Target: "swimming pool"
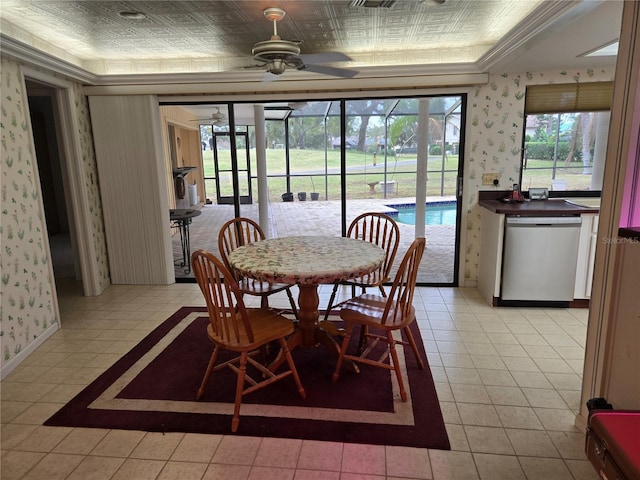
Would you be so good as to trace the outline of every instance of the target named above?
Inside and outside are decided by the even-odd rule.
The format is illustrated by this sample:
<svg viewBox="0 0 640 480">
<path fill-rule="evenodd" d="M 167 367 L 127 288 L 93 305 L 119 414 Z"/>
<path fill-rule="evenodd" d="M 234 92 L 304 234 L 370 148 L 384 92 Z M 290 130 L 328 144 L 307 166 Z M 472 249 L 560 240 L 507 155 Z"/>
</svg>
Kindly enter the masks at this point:
<svg viewBox="0 0 640 480">
<path fill-rule="evenodd" d="M 455 225 L 457 210 L 455 202 L 426 203 L 425 225 Z M 387 205 L 397 210 L 396 212 L 391 212 L 388 214 L 398 222 L 404 224 L 415 225 L 415 204 L 407 204 L 403 205 Z"/>
</svg>

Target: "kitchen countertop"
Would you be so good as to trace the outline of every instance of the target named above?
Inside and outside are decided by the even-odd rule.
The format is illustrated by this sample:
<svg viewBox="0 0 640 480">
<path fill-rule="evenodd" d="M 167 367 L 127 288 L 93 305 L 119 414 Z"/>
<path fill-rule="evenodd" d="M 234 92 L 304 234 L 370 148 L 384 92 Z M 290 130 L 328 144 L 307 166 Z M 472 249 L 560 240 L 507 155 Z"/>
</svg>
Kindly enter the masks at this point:
<svg viewBox="0 0 640 480">
<path fill-rule="evenodd" d="M 554 216 L 577 215 L 592 213 L 599 213 L 599 208 L 593 206 L 574 204 L 575 200 L 569 201 L 560 199 L 538 200 L 509 203 L 494 199 L 483 199 L 478 202 L 480 206 L 498 214 L 529 216 Z"/>
<path fill-rule="evenodd" d="M 627 227 L 623 228 L 619 228 L 618 237 L 630 239 L 634 242 L 631 243 L 640 242 L 640 227 Z"/>
</svg>

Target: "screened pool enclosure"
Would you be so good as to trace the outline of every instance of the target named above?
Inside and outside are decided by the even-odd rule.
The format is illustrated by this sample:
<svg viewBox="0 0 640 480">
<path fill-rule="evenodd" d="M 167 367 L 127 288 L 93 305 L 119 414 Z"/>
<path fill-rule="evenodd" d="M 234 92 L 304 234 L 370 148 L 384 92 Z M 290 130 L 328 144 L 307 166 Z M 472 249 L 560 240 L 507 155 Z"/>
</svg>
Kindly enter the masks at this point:
<svg viewBox="0 0 640 480">
<path fill-rule="evenodd" d="M 380 98 L 275 102 L 257 105 L 245 103 L 182 105 L 200 118 L 199 127 L 202 149 L 202 167 L 206 193 L 206 207 L 230 206 L 235 216 L 269 216 L 260 223 L 269 228 L 268 236 L 300 234 L 344 234 L 351 220 L 362 211 L 375 210 L 394 214 L 398 204 L 415 205 L 420 219 L 420 210 L 440 201 L 456 202 L 460 187 L 464 133 L 464 95 L 443 95 L 417 98 Z M 427 236 L 427 252 L 419 282 L 424 284 L 457 285 L 457 225 L 426 225 L 418 220 L 416 225 L 403 225 L 398 261 L 404 253 L 403 244 L 408 246 L 416 236 Z M 211 111 L 221 112 L 223 120 L 209 121 Z M 197 234 L 192 239 L 192 244 L 197 243 Z M 276 219 L 278 213 L 286 218 Z"/>
<path fill-rule="evenodd" d="M 425 132 L 428 149 L 428 175 L 427 194 L 436 196 L 455 195 L 461 137 L 462 96 L 431 98 L 344 100 L 345 117 L 342 126 L 341 101 L 295 102 L 264 104 L 266 130 L 265 153 L 270 201 L 280 201 L 283 193 L 292 192 L 297 201 L 297 192 L 318 193 L 318 199 L 341 200 L 341 179 L 345 178 L 347 198 L 367 198 L 376 191 L 384 195 L 387 182 L 395 182 L 394 195 L 413 196 L 418 148 L 418 110 L 420 101 L 428 103 L 428 124 Z M 204 123 L 200 124 L 207 198 L 218 203 L 219 198 L 234 198 L 234 189 L 229 120 L 233 114 L 236 134 L 236 149 L 239 172 L 238 195 L 246 203 L 257 192 L 256 138 L 252 104 L 217 105 L 227 120 L 224 124 L 218 125 Z M 342 163 L 342 146 L 344 138 L 344 170 Z"/>
</svg>

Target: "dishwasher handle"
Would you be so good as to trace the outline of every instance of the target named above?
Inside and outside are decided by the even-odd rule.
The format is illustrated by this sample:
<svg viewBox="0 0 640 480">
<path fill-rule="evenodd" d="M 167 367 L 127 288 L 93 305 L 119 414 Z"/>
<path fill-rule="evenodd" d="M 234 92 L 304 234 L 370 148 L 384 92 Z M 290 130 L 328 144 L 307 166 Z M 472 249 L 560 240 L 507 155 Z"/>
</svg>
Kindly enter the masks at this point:
<svg viewBox="0 0 640 480">
<path fill-rule="evenodd" d="M 566 226 L 576 227 L 580 226 L 582 221 L 580 216 L 562 216 L 550 217 L 506 216 L 506 223 L 507 227 L 520 227 L 549 226 L 553 227 Z"/>
</svg>

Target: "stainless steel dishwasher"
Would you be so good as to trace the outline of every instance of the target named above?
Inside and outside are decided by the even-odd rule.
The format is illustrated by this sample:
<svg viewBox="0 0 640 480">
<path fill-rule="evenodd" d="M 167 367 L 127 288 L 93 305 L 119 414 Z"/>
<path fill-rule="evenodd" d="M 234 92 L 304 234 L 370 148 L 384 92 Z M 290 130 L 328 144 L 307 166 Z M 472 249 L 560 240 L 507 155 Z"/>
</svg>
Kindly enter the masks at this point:
<svg viewBox="0 0 640 480">
<path fill-rule="evenodd" d="M 581 216 L 542 217 L 506 216 L 501 295 L 502 300 L 535 301 L 573 301 Z"/>
</svg>

